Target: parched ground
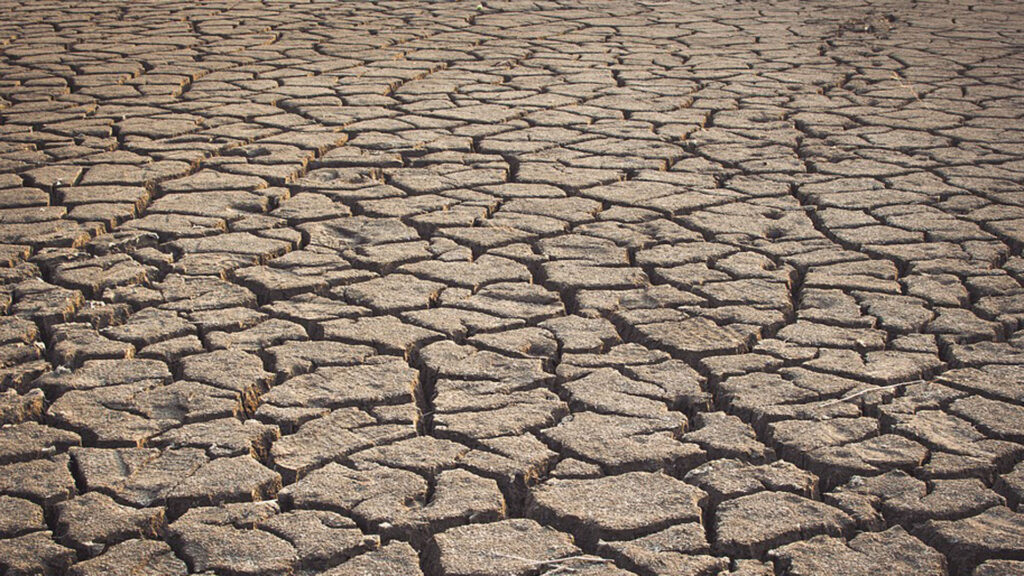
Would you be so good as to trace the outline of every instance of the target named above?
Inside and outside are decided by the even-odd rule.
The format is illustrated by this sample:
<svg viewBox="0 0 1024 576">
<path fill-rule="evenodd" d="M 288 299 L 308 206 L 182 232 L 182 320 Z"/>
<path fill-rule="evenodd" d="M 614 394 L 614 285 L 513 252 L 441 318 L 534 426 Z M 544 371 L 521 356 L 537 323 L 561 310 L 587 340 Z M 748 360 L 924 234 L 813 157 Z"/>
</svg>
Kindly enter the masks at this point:
<svg viewBox="0 0 1024 576">
<path fill-rule="evenodd" d="M 1 1 L 0 22 L 0 575 L 95 576 L 538 576 L 1011 576 L 1024 574 L 1024 15 L 1015 1 L 397 1 Z"/>
</svg>

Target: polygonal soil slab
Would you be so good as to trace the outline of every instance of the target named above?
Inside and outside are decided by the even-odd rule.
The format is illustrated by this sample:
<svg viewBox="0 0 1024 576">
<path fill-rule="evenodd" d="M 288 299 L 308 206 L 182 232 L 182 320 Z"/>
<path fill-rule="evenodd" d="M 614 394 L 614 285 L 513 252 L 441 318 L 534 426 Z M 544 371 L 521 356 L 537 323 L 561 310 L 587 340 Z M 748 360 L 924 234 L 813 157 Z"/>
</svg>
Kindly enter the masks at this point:
<svg viewBox="0 0 1024 576">
<path fill-rule="evenodd" d="M 725 502 L 718 507 L 714 525 L 715 539 L 714 546 L 715 550 L 733 557 L 748 558 L 760 557 L 771 548 L 817 535 L 843 536 L 853 528 L 854 520 L 838 509 L 816 501 L 786 492 L 760 492 Z"/>
<path fill-rule="evenodd" d="M 638 470 L 687 470 L 704 461 L 704 452 L 697 445 L 679 442 L 677 438 L 685 425 L 685 417 L 675 412 L 668 412 L 656 417 L 641 418 L 589 412 L 579 412 L 566 417 L 555 427 L 543 430 L 542 436 L 569 453 L 599 464 L 608 472 L 624 472 Z"/>
<path fill-rule="evenodd" d="M 629 539 L 662 529 L 674 523 L 700 521 L 706 494 L 701 490 L 662 473 L 632 472 L 624 474 L 593 479 L 569 480 L 552 480 L 534 489 L 528 497 L 527 514 L 539 521 L 556 526 L 575 535 L 582 543 L 594 543 L 598 540 L 616 540 Z"/>
<path fill-rule="evenodd" d="M 297 511 L 281 513 L 276 501 L 252 503 L 231 504 L 214 508 L 194 508 L 170 525 L 167 537 L 178 553 L 196 571 L 212 571 L 233 576 L 286 576 L 298 569 L 306 570 L 326 568 L 379 545 L 377 536 L 365 536 L 351 519 L 326 511 Z"/>
<path fill-rule="evenodd" d="M 119 576 L 123 575 L 140 576 L 184 576 L 189 573 L 185 562 L 178 558 L 167 544 L 161 541 L 135 539 L 118 544 L 107 549 L 102 555 L 75 565 L 68 572 L 68 576 Z"/>
<path fill-rule="evenodd" d="M 843 539 L 821 535 L 808 540 L 787 545 L 772 551 L 770 555 L 784 567 L 785 573 L 794 576 L 814 576 L 830 574 L 841 574 L 845 576 L 870 576 L 881 574 L 896 576 L 943 576 L 947 573 L 945 557 L 897 526 L 884 532 L 866 532 L 847 542 Z"/>
<path fill-rule="evenodd" d="M 323 572 L 321 576 L 389 576 L 393 575 L 414 576 L 421 576 L 419 564 L 419 558 L 415 550 L 404 542 L 394 541 L 381 548 L 356 557 L 330 570 Z"/>
<path fill-rule="evenodd" d="M 969 574 L 973 567 L 988 559 L 1024 559 L 1024 514 L 1016 513 L 1005 507 L 996 506 L 976 516 L 956 521 L 929 521 L 914 531 L 923 541 L 937 549 L 945 551 L 951 563 L 951 573 L 957 576 Z"/>
<path fill-rule="evenodd" d="M 427 552 L 430 564 L 436 573 L 445 576 L 530 576 L 547 562 L 579 554 L 579 549 L 573 545 L 571 536 L 543 527 L 530 519 L 511 519 L 493 523 L 468 525 L 451 529 L 435 536 Z"/>
</svg>

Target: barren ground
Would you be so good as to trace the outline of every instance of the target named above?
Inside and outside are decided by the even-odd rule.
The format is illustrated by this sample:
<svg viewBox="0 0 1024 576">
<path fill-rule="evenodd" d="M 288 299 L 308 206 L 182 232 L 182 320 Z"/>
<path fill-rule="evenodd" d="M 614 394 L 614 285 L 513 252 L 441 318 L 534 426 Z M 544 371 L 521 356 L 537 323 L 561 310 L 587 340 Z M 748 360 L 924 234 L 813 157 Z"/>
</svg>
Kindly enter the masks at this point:
<svg viewBox="0 0 1024 576">
<path fill-rule="evenodd" d="M 1008 1 L 472 1 L 468 2 L 214 1 L 0 2 L 0 560 L 0 575 L 437 576 L 1010 576 L 1024 573 L 1024 12 Z"/>
</svg>

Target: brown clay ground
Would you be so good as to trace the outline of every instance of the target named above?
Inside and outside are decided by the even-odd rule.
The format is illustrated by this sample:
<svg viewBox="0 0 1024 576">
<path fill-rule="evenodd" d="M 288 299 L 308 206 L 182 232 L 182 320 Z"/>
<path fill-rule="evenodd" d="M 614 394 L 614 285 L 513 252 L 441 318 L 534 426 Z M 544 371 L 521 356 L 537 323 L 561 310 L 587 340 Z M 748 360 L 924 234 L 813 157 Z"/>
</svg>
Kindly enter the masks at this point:
<svg viewBox="0 0 1024 576">
<path fill-rule="evenodd" d="M 1024 10 L 1009 1 L 683 1 L 257 2 L 3 0 L 0 4 L 0 424 L 0 574 L 11 575 L 645 576 L 782 575 L 1008 576 L 1024 574 L 1024 114 Z"/>
</svg>

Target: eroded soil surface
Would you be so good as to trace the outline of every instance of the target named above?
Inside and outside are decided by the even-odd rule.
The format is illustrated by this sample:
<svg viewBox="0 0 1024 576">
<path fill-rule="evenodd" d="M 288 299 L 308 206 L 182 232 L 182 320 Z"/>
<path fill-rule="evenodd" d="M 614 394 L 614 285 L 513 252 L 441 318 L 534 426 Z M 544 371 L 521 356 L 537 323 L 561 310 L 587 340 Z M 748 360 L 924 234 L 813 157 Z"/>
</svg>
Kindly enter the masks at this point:
<svg viewBox="0 0 1024 576">
<path fill-rule="evenodd" d="M 3 0 L 0 7 L 0 572 L 4 575 L 652 576 L 1010 576 L 1024 573 L 1024 12 L 1015 1 L 530 2 L 150 1 L 59 2 Z"/>
</svg>

